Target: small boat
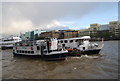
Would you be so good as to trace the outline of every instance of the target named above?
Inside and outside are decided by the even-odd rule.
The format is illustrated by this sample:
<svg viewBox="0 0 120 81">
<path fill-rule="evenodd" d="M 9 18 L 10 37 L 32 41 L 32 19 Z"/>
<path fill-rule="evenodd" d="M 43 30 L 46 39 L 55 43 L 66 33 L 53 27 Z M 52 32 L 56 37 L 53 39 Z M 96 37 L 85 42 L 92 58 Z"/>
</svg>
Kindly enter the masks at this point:
<svg viewBox="0 0 120 81">
<path fill-rule="evenodd" d="M 17 42 L 20 42 L 21 40 L 22 39 L 18 36 L 10 36 L 12 37 L 3 38 L 1 39 L 0 44 L 0 48 L 3 50 L 5 50 L 9 48 L 13 48 L 13 44 Z"/>
<path fill-rule="evenodd" d="M 47 60 L 64 60 L 68 52 L 67 50 L 63 49 L 58 49 L 57 43 L 58 45 L 58 40 L 55 38 L 52 39 L 47 39 L 43 40 L 33 41 L 27 40 L 19 42 L 14 44 L 13 49 L 13 54 L 16 55 L 25 55 L 29 56 L 27 55 L 34 56 L 40 56 L 42 59 Z"/>
<path fill-rule="evenodd" d="M 89 55 L 94 54 L 99 54 L 100 51 L 103 47 L 104 46 L 103 41 L 99 44 L 95 43 L 92 43 L 88 40 L 90 40 L 90 36 L 84 36 L 82 37 L 73 38 L 65 39 L 59 39 L 58 42 L 58 46 L 59 48 L 63 48 L 67 49 L 69 53 L 68 56 L 76 56 L 87 55 L 85 54 Z"/>
</svg>

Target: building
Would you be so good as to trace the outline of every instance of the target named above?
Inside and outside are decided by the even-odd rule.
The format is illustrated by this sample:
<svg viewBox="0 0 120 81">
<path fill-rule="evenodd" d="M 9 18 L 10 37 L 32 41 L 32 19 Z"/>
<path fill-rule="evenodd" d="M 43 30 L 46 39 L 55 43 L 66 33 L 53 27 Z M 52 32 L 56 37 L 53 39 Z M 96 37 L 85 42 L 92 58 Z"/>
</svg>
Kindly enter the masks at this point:
<svg viewBox="0 0 120 81">
<path fill-rule="evenodd" d="M 78 35 L 79 37 L 84 36 L 90 36 L 90 31 L 91 33 L 90 29 L 83 29 L 78 31 Z"/>
<path fill-rule="evenodd" d="M 110 30 L 109 24 L 103 24 L 105 25 L 100 25 L 99 30 L 101 31 L 106 30 Z"/>
<path fill-rule="evenodd" d="M 21 40 L 36 40 L 38 37 L 40 33 L 45 32 L 47 31 L 41 30 L 36 29 L 38 30 L 29 31 L 22 34 L 19 36 L 23 39 Z"/>
<path fill-rule="evenodd" d="M 52 33 L 52 37 L 55 38 L 60 38 L 60 31 L 51 31 Z"/>
<path fill-rule="evenodd" d="M 39 37 L 46 38 L 59 38 L 60 36 L 59 35 L 59 31 L 49 31 L 47 32 L 43 32 L 39 34 Z"/>
<path fill-rule="evenodd" d="M 88 28 L 90 32 L 90 35 L 93 35 L 97 33 L 98 30 L 99 32 L 100 28 L 100 24 L 96 23 L 92 24 L 91 23 L 89 28 Z"/>
<path fill-rule="evenodd" d="M 93 30 L 99 30 L 100 26 L 100 24 L 96 23 L 92 24 L 90 24 L 90 28 L 88 29 Z"/>
<path fill-rule="evenodd" d="M 119 22 L 117 21 L 111 21 L 110 20 L 109 25 L 110 30 L 109 30 L 112 35 L 110 36 L 116 39 L 119 38 L 120 33 L 120 29 L 118 25 L 119 25 Z"/>
<path fill-rule="evenodd" d="M 62 39 L 69 38 L 73 38 L 78 36 L 78 31 L 70 30 L 57 30 L 59 31 L 54 31 L 44 32 L 40 34 L 40 37 L 45 38 L 55 38 Z"/>
<path fill-rule="evenodd" d="M 115 28 L 115 35 L 116 39 L 120 39 L 120 25 L 119 23 L 118 27 Z"/>
<path fill-rule="evenodd" d="M 39 34 L 39 37 L 44 38 L 51 38 L 52 36 L 52 32 L 43 32 Z"/>
<path fill-rule="evenodd" d="M 60 32 L 60 37 L 58 38 L 64 39 L 69 38 L 73 38 L 78 37 L 78 31 L 74 30 L 59 30 Z"/>
<path fill-rule="evenodd" d="M 43 30 L 41 30 L 37 29 L 33 31 L 34 33 L 35 34 L 31 36 L 34 36 L 31 38 L 38 39 L 39 35 L 40 34 L 47 31 Z"/>
<path fill-rule="evenodd" d="M 25 39 L 30 39 L 30 32 L 25 32 Z"/>
</svg>

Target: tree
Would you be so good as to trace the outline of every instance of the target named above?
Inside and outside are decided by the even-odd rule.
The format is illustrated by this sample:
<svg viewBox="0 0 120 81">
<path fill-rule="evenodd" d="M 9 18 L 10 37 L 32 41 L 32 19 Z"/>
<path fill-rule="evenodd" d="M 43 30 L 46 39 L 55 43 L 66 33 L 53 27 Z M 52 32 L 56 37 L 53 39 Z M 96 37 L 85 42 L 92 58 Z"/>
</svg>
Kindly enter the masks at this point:
<svg viewBox="0 0 120 81">
<path fill-rule="evenodd" d="M 41 36 L 37 37 L 36 36 L 35 40 L 42 40 L 46 38 L 44 37 L 39 37 Z"/>
</svg>

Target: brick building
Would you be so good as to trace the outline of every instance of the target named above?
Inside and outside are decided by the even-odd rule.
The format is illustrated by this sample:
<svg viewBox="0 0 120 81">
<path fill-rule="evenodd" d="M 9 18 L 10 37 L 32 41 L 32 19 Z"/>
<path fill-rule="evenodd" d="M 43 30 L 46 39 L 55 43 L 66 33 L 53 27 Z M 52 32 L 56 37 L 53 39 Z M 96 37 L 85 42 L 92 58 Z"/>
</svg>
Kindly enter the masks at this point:
<svg viewBox="0 0 120 81">
<path fill-rule="evenodd" d="M 54 31 L 44 32 L 40 34 L 40 37 L 49 38 L 61 38 L 59 39 L 71 38 L 78 37 L 78 31 L 70 30 L 61 30 L 57 31 Z"/>
<path fill-rule="evenodd" d="M 39 35 L 40 37 L 47 38 L 59 38 L 59 31 L 50 31 L 48 32 L 44 32 Z"/>
</svg>

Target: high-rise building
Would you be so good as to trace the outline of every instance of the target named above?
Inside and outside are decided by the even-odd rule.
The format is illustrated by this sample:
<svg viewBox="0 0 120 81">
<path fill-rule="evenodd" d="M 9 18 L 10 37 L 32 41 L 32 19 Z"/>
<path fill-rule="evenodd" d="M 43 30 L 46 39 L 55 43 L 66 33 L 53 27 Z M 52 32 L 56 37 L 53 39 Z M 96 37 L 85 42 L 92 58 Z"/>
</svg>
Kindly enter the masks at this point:
<svg viewBox="0 0 120 81">
<path fill-rule="evenodd" d="M 118 25 L 119 25 L 119 22 L 117 21 L 110 21 L 109 24 L 109 28 L 110 28 L 109 32 L 115 37 L 113 38 L 118 38 L 119 37 L 120 29 Z"/>
<path fill-rule="evenodd" d="M 21 35 L 22 40 L 34 40 L 38 38 L 36 37 L 38 37 L 40 33 L 45 32 L 47 31 L 41 30 L 34 30 L 32 31 L 26 32 L 23 34 L 21 34 Z"/>
</svg>

